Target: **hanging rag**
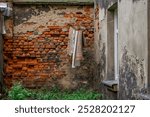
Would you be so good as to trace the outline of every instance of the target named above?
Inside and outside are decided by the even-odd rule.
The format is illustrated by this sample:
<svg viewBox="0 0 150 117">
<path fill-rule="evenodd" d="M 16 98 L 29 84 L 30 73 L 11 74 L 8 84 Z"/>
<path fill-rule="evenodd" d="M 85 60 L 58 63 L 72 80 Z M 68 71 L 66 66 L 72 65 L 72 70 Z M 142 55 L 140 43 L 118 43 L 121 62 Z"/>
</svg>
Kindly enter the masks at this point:
<svg viewBox="0 0 150 117">
<path fill-rule="evenodd" d="M 74 40 L 73 47 L 72 60 L 72 68 L 75 68 L 76 66 L 80 66 L 80 62 L 79 64 L 77 60 L 76 62 L 76 53 L 77 47 L 78 35 L 78 31 L 75 31 L 75 35 Z"/>
<path fill-rule="evenodd" d="M 69 38 L 67 50 L 68 50 L 68 54 L 71 56 L 73 53 L 74 48 L 75 34 L 76 33 L 74 28 L 70 27 L 69 32 Z"/>
<path fill-rule="evenodd" d="M 83 31 L 74 29 L 75 28 L 70 27 L 69 32 L 69 36 L 68 49 L 68 53 L 71 57 L 72 55 L 72 68 L 74 68 L 78 66 L 80 66 L 80 61 L 83 60 L 84 60 L 83 53 L 83 45 L 85 45 L 85 41 L 83 37 Z"/>
<path fill-rule="evenodd" d="M 77 43 L 76 47 L 77 45 L 76 50 L 76 56 L 75 60 L 78 61 L 80 61 L 84 59 L 83 56 L 83 37 L 82 39 L 83 35 L 82 37 L 82 31 L 80 30 L 78 32 L 77 39 Z"/>
<path fill-rule="evenodd" d="M 75 59 L 75 63 L 74 63 L 76 68 L 76 66 L 80 66 L 80 61 L 84 59 L 83 56 L 83 44 L 82 31 L 78 30 L 80 31 L 77 31 L 77 42 L 75 43 L 78 43 L 74 46 L 76 46 L 75 58 L 73 59 Z"/>
</svg>

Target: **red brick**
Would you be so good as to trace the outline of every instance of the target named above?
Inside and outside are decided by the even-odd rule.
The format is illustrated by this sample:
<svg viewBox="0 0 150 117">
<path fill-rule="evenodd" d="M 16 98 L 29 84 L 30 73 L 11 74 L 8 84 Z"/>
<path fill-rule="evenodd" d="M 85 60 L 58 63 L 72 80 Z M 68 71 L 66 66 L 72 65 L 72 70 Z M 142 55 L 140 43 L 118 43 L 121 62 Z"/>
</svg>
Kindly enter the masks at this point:
<svg viewBox="0 0 150 117">
<path fill-rule="evenodd" d="M 67 52 L 68 38 L 69 29 L 68 22 L 68 20 L 70 20 L 65 18 L 75 19 L 76 21 L 70 24 L 74 26 L 79 27 L 82 25 L 82 27 L 89 28 L 93 27 L 93 18 L 90 17 L 91 13 L 90 7 L 82 7 L 85 9 L 81 9 L 81 12 L 75 11 L 70 12 L 66 13 L 62 19 L 63 21 L 61 26 L 58 25 L 57 21 L 59 18 L 54 21 L 50 20 L 51 25 L 45 24 L 46 25 L 41 25 L 34 31 L 29 31 L 25 33 L 14 33 L 14 36 L 12 40 L 12 37 L 6 36 L 4 40 L 4 53 L 6 57 L 4 59 L 9 62 L 6 62 L 7 66 L 6 67 L 7 74 L 9 74 L 11 79 L 12 80 L 8 79 L 7 85 L 11 85 L 11 82 L 14 80 L 23 81 L 24 85 L 29 86 L 27 87 L 44 86 L 41 84 L 49 84 L 45 81 L 50 81 L 54 77 L 63 78 L 64 75 L 66 75 L 65 69 L 60 70 L 62 66 L 71 64 L 69 62 L 70 58 L 67 56 Z M 93 32 L 89 31 L 90 30 L 85 30 L 84 33 L 87 39 L 87 47 L 84 47 L 84 51 L 87 51 L 87 49 L 92 48 L 94 40 L 93 36 Z M 57 63 L 57 59 L 54 57 L 57 56 L 57 55 L 62 62 Z M 21 25 L 29 26 L 33 25 L 33 22 L 27 24 L 23 24 Z M 28 40 L 31 36 L 32 40 Z M 48 74 L 44 72 L 49 71 Z M 62 24 L 66 21 L 66 23 Z M 12 23 L 11 26 L 13 26 Z"/>
<path fill-rule="evenodd" d="M 27 71 L 29 69 L 27 67 L 23 67 L 22 69 L 23 71 Z"/>
<path fill-rule="evenodd" d="M 33 32 L 27 32 L 27 35 L 33 35 Z"/>
</svg>

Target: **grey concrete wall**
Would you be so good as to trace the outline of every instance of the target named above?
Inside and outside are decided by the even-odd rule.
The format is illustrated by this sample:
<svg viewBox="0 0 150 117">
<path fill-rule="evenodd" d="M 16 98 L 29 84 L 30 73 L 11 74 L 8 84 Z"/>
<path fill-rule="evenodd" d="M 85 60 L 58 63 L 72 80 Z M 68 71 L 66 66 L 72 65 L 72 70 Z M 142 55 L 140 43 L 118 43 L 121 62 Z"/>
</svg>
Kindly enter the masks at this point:
<svg viewBox="0 0 150 117">
<path fill-rule="evenodd" d="M 112 4 L 116 2 L 116 0 L 112 1 L 96 0 L 95 3 L 95 40 L 94 38 L 95 44 L 95 55 L 96 65 L 95 81 L 96 81 L 95 85 L 99 88 L 100 92 L 103 92 L 105 99 L 117 99 L 117 94 L 113 92 L 107 90 L 107 87 L 102 84 L 103 79 L 104 80 L 113 79 L 114 72 L 113 69 L 114 68 L 113 64 L 114 60 L 112 56 L 111 55 L 113 51 L 113 47 L 107 45 L 113 45 L 113 41 L 107 39 L 113 38 L 111 37 L 113 36 L 109 34 L 112 33 L 113 33 L 112 25 L 108 25 L 112 23 L 111 22 L 112 18 L 110 14 L 109 13 L 111 12 L 107 12 L 107 8 L 112 5 L 109 4 Z M 110 30 L 107 30 L 108 29 Z"/>
<path fill-rule="evenodd" d="M 113 36 L 109 34 L 114 32 L 112 27 L 114 26 L 110 25 L 109 21 L 113 21 L 111 16 L 111 12 L 109 10 L 113 9 L 113 5 L 117 0 L 95 0 L 95 14 L 97 10 L 99 7 L 98 19 L 96 14 L 95 18 L 95 51 L 96 55 L 95 56 L 97 71 L 95 77 L 99 82 L 100 88 L 107 96 L 113 99 L 117 98 L 120 99 L 147 99 L 149 98 L 145 98 L 148 93 L 148 81 L 149 83 L 148 74 L 148 68 L 150 68 L 149 62 L 148 55 L 150 55 L 148 51 L 150 47 L 149 45 L 148 36 L 150 39 L 150 30 L 148 20 L 150 20 L 150 14 L 148 10 L 149 5 L 148 0 L 118 0 L 118 5 L 119 33 L 119 75 L 120 73 L 119 80 L 119 90 L 118 94 L 115 94 L 111 92 L 106 91 L 106 87 L 104 87 L 101 83 L 101 81 L 108 79 L 114 75 L 113 66 L 114 59 L 112 55 L 109 53 L 113 53 L 113 46 L 110 46 L 111 44 L 113 45 L 114 42 L 109 40 L 114 37 Z"/>
<path fill-rule="evenodd" d="M 119 57 L 120 67 L 119 94 L 119 98 L 122 99 L 135 99 L 137 98 L 139 93 L 145 93 L 146 91 L 148 76 L 148 40 L 147 36 L 148 28 L 148 23 L 147 18 L 148 20 L 147 11 L 148 13 L 147 4 L 147 0 L 133 0 L 120 0 L 118 4 L 119 8 L 118 7 L 119 15 Z"/>
<path fill-rule="evenodd" d="M 95 58 L 97 67 L 100 67 L 97 70 L 98 74 L 97 72 L 97 79 L 100 80 L 98 79 L 102 80 L 105 78 L 105 74 L 106 70 L 105 72 L 106 64 L 106 43 L 107 33 L 105 32 L 107 27 L 106 22 L 106 20 L 101 21 L 101 16 L 98 14 L 102 13 L 100 11 L 101 7 L 99 3 L 97 2 L 95 5 L 95 41 L 94 39 L 95 43 Z"/>
<path fill-rule="evenodd" d="M 113 68 L 114 60 L 112 53 L 113 53 L 113 49 L 114 49 L 112 45 L 115 45 L 112 43 L 114 43 L 112 38 L 114 37 L 113 32 L 114 32 L 113 25 L 113 17 L 111 12 L 106 9 L 108 9 L 114 4 L 118 1 L 116 0 L 107 1 L 99 0 L 98 0 L 94 2 L 98 5 L 95 5 L 95 9 L 99 9 L 99 13 L 97 14 L 99 17 L 95 19 L 95 29 L 96 27 L 95 34 L 95 49 L 96 53 L 95 57 L 96 61 L 97 64 L 102 63 L 100 64 L 105 63 L 102 66 L 103 72 L 102 74 L 103 78 L 102 78 L 103 80 L 109 78 L 107 79 L 112 79 L 112 78 L 114 74 L 113 72 L 114 72 Z M 99 8 L 96 8 L 97 7 Z"/>
</svg>

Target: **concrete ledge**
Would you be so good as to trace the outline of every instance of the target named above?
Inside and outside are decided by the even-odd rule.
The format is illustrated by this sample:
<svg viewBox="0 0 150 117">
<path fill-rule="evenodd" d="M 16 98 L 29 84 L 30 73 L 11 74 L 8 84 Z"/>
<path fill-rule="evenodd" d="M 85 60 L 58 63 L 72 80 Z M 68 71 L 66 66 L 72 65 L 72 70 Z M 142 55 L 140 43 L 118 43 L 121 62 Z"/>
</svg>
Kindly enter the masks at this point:
<svg viewBox="0 0 150 117">
<path fill-rule="evenodd" d="M 107 86 L 108 90 L 115 92 L 118 92 L 118 81 L 116 80 L 105 80 L 101 82 L 103 83 L 101 84 L 105 84 L 103 85 Z"/>
<path fill-rule="evenodd" d="M 93 0 L 13 0 L 13 3 L 18 4 L 39 4 L 43 3 L 46 4 L 44 3 L 51 4 L 65 4 L 80 5 L 94 5 L 94 4 Z"/>
<path fill-rule="evenodd" d="M 108 86 L 111 87 L 114 85 L 118 85 L 118 84 L 117 80 L 105 80 L 101 82 L 103 83 L 103 84 Z"/>
</svg>

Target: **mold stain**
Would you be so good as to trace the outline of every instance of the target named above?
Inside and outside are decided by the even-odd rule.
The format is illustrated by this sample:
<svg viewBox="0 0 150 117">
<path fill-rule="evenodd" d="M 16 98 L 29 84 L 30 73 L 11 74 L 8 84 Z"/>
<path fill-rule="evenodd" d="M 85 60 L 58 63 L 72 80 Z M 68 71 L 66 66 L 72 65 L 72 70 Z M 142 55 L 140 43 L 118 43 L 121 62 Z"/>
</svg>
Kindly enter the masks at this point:
<svg viewBox="0 0 150 117">
<path fill-rule="evenodd" d="M 124 92 L 119 92 L 119 98 L 122 99 L 133 99 L 137 98 L 135 96 L 137 92 L 138 91 L 139 91 L 144 88 L 144 81 L 145 83 L 144 79 L 145 79 L 144 73 L 144 69 L 143 60 L 141 60 L 136 57 L 132 55 L 129 55 L 128 50 L 127 52 L 126 46 L 123 51 L 124 53 L 122 57 L 122 65 L 120 67 L 120 76 L 119 85 L 120 83 L 119 90 Z"/>
</svg>

